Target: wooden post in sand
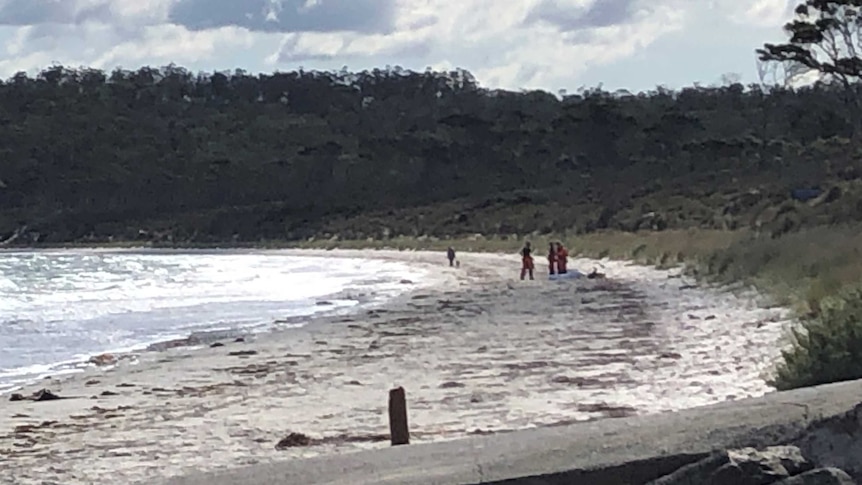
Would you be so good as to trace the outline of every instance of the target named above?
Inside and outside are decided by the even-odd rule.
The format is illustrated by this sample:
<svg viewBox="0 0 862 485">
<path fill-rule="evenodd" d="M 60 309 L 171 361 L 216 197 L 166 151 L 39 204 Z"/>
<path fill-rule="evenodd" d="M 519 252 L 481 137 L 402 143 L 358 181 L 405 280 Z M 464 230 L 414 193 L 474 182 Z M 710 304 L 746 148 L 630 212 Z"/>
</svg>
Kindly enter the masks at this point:
<svg viewBox="0 0 862 485">
<path fill-rule="evenodd" d="M 392 446 L 409 444 L 409 433 L 405 392 L 402 386 L 397 388 L 390 390 L 388 407 L 391 443 Z"/>
</svg>

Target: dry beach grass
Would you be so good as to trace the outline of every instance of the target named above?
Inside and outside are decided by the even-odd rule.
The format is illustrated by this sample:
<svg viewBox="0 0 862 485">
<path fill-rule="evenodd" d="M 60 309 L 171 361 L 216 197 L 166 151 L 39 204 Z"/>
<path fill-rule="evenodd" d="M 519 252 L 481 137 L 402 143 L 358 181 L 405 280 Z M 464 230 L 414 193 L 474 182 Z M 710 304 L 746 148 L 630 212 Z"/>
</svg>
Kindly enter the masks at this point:
<svg viewBox="0 0 862 485">
<path fill-rule="evenodd" d="M 426 278 L 408 294 L 384 305 L 354 314 L 321 317 L 300 328 L 275 328 L 272 333 L 248 336 L 244 342 L 223 341 L 224 346 L 199 348 L 181 347 L 159 352 L 145 352 L 121 361 L 114 369 L 93 368 L 84 373 L 48 380 L 21 391 L 24 395 L 45 387 L 72 400 L 0 402 L 0 482 L 27 485 L 47 481 L 68 484 L 136 482 L 198 470 L 274 461 L 287 458 L 387 446 L 386 392 L 397 384 L 406 387 L 413 443 L 570 422 L 676 410 L 767 393 L 765 374 L 772 369 L 789 316 L 787 309 L 762 307 L 753 293 L 736 294 L 698 286 L 677 270 L 660 270 L 613 261 L 575 260 L 572 265 L 587 270 L 599 265 L 608 279 L 558 282 L 517 280 L 517 257 L 497 254 L 461 254 L 461 268 L 444 267 L 445 258 L 440 253 L 387 251 L 363 252 L 340 250 L 318 253 L 331 257 L 358 255 L 407 261 L 426 271 Z M 295 446 L 276 450 L 276 443 L 293 433 Z"/>
</svg>

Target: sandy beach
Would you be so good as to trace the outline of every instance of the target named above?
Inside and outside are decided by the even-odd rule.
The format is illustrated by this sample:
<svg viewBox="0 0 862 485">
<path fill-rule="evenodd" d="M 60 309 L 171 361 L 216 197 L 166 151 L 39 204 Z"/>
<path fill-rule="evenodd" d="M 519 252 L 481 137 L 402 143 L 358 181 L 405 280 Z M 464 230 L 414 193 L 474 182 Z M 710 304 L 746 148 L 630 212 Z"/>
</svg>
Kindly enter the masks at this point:
<svg viewBox="0 0 862 485">
<path fill-rule="evenodd" d="M 0 405 L 0 482 L 15 484 L 135 483 L 179 474 L 389 445 L 386 409 L 389 388 L 401 385 L 406 389 L 412 442 L 427 442 L 548 425 L 676 410 L 765 394 L 770 390 L 763 379 L 775 360 L 790 313 L 784 308 L 763 308 L 754 293 L 700 287 L 674 270 L 666 271 L 611 261 L 573 260 L 569 266 L 587 271 L 597 266 L 607 279 L 548 282 L 539 264 L 536 281 L 519 281 L 516 255 L 461 254 L 461 268 L 449 268 L 442 253 L 380 251 L 301 252 L 305 255 L 363 256 L 409 262 L 429 273 L 417 289 L 384 305 L 352 314 L 317 318 L 302 327 L 220 341 L 221 346 L 181 347 L 126 356 L 116 365 L 89 368 L 86 372 L 45 380 L 18 392 L 27 396 L 44 387 L 67 399 L 39 402 L 1 400 Z M 296 432 L 295 446 L 276 449 L 277 442 Z"/>
</svg>

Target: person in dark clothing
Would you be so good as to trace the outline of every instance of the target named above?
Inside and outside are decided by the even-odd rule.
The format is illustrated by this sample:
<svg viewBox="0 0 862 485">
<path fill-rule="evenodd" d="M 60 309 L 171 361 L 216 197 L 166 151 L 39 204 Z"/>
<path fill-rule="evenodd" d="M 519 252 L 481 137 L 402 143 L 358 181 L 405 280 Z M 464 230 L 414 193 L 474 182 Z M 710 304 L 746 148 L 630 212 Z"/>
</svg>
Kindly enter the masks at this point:
<svg viewBox="0 0 862 485">
<path fill-rule="evenodd" d="M 553 276 L 556 272 L 557 262 L 557 251 L 554 243 L 550 241 L 549 246 L 549 250 L 547 258 L 549 263 L 549 274 Z"/>
<path fill-rule="evenodd" d="M 456 255 L 454 248 L 450 246 L 447 250 L 447 259 L 448 257 L 450 267 L 454 266 L 454 263 Z"/>
<path fill-rule="evenodd" d="M 530 280 L 534 280 L 534 264 L 532 254 L 531 243 L 528 241 L 522 249 L 521 248 L 520 254 L 522 258 L 522 267 L 520 275 L 520 279 L 524 280 L 526 275 L 529 274 Z"/>
</svg>

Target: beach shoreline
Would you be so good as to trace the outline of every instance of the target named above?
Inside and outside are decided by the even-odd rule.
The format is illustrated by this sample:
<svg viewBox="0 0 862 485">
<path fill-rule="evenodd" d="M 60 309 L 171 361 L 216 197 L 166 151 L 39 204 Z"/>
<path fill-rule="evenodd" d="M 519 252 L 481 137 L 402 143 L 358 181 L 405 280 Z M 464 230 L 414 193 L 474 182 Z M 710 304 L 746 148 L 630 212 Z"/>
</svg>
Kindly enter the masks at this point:
<svg viewBox="0 0 862 485">
<path fill-rule="evenodd" d="M 461 253 L 461 268 L 449 268 L 442 253 L 375 250 L 288 250 L 277 253 L 398 260 L 429 271 L 427 281 L 381 305 L 358 313 L 314 318 L 303 327 L 252 336 L 241 343 L 225 339 L 216 347 L 178 347 L 140 355 L 112 370 L 95 369 L 38 383 L 19 392 L 25 395 L 44 387 L 73 400 L 0 402 L 0 479 L 23 485 L 51 480 L 69 484 L 124 480 L 132 482 L 183 474 L 193 469 L 231 467 L 316 455 L 387 446 L 386 402 L 388 389 L 400 385 L 406 387 L 413 442 L 427 442 L 585 420 L 654 413 L 761 395 L 770 390 L 761 378 L 777 356 L 778 341 L 790 316 L 784 308 L 760 308 L 750 295 L 739 296 L 698 287 L 674 270 L 666 271 L 610 261 L 574 260 L 572 267 L 588 270 L 600 263 L 609 279 L 549 282 L 539 269 L 536 282 L 517 282 L 518 261 L 515 255 Z M 295 445 L 276 450 L 276 444 L 291 433 L 303 436 Z"/>
<path fill-rule="evenodd" d="M 404 277 L 389 275 L 386 288 L 380 286 L 361 278 L 332 293 L 324 293 L 308 298 L 314 302 L 307 310 L 280 317 L 249 319 L 250 324 L 232 325 L 230 321 L 212 324 L 212 329 L 202 325 L 197 328 L 175 331 L 167 335 L 155 336 L 117 347 L 107 347 L 86 351 L 51 362 L 41 362 L 22 368 L 10 368 L 6 381 L 0 376 L 0 399 L 44 378 L 79 373 L 95 363 L 102 366 L 126 361 L 144 352 L 165 350 L 176 347 L 200 347 L 224 340 L 230 340 L 256 333 L 269 333 L 275 328 L 283 330 L 312 321 L 343 315 L 384 304 L 394 296 L 424 287 L 428 270 L 412 265 L 402 270 Z M 341 252 L 334 254 L 323 251 L 259 250 L 248 248 L 199 249 L 191 248 L 178 248 L 168 249 L 137 247 L 91 247 L 87 248 L 52 248 L 41 250 L 22 249 L 4 252 L 0 249 L 0 255 L 19 252 L 24 254 L 47 253 L 56 256 L 104 255 L 206 256 L 235 256 L 250 255 L 324 260 L 335 258 L 359 261 L 384 261 L 405 266 L 398 258 L 377 257 L 370 260 L 360 252 Z M 389 272 L 398 271 L 398 267 L 389 265 Z M 375 278 L 374 273 L 369 273 L 369 278 Z M 249 309 L 248 314 L 253 315 L 254 311 Z"/>
</svg>

